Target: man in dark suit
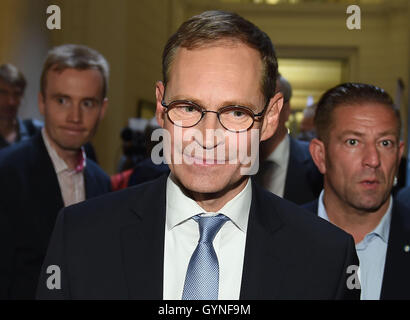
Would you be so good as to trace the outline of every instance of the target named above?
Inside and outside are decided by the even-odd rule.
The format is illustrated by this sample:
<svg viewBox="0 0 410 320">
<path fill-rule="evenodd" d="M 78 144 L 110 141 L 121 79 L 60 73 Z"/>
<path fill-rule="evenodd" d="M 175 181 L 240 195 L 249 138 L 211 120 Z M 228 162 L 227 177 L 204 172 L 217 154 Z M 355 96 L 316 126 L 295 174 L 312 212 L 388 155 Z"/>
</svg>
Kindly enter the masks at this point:
<svg viewBox="0 0 410 320">
<path fill-rule="evenodd" d="M 260 188 L 251 182 L 247 173 L 254 172 L 260 140 L 268 139 L 274 132 L 282 104 L 282 97 L 280 93 L 274 95 L 277 64 L 274 50 L 269 37 L 250 22 L 235 14 L 218 11 L 207 11 L 186 21 L 168 41 L 163 54 L 163 80 L 156 84 L 157 120 L 162 128 L 164 156 L 171 170 L 170 175 L 62 210 L 59 215 L 39 281 L 37 297 L 43 299 L 273 299 L 357 299 L 361 290 L 354 289 L 347 273 L 349 266 L 358 264 L 352 238 L 343 231 Z"/>
<path fill-rule="evenodd" d="M 86 158 L 82 146 L 90 140 L 104 114 L 107 104 L 105 89 L 108 75 L 108 66 L 105 60 L 98 52 L 84 46 L 64 45 L 50 50 L 44 66 L 41 89 L 39 96 L 39 108 L 45 119 L 44 128 L 33 137 L 5 149 L 0 154 L 0 215 L 7 223 L 10 235 L 7 240 L 0 244 L 2 255 L 0 266 L 0 288 L 1 298 L 20 299 L 34 299 L 40 271 L 58 212 L 61 208 L 105 193 L 110 190 L 109 177 L 92 161 Z M 4 252 L 10 259 L 3 259 Z"/>
<path fill-rule="evenodd" d="M 277 80 L 277 90 L 283 93 L 284 101 L 279 120 L 278 127 L 272 137 L 262 142 L 260 147 L 261 157 L 261 162 L 259 171 L 255 177 L 257 183 L 278 196 L 282 197 L 297 204 L 303 204 L 317 198 L 323 186 L 323 177 L 314 164 L 309 151 L 309 143 L 292 138 L 288 133 L 286 125 L 291 110 L 290 101 L 292 94 L 291 84 L 284 77 L 280 75 Z"/>
<path fill-rule="evenodd" d="M 338 226 L 353 236 L 360 262 L 360 280 L 362 287 L 362 299 L 410 299 L 410 278 L 408 270 L 410 269 L 410 209 L 392 199 L 391 193 L 394 179 L 397 172 L 404 146 L 400 138 L 401 124 L 399 112 L 395 109 L 392 99 L 383 89 L 368 84 L 346 83 L 331 89 L 325 93 L 319 101 L 315 117 L 315 124 L 318 138 L 311 141 L 310 150 L 314 161 L 324 176 L 324 188 L 318 200 L 306 205 L 306 208 Z"/>
<path fill-rule="evenodd" d="M 397 192 L 396 199 L 404 204 L 409 207 L 410 207 L 410 187 L 404 187 Z"/>
</svg>

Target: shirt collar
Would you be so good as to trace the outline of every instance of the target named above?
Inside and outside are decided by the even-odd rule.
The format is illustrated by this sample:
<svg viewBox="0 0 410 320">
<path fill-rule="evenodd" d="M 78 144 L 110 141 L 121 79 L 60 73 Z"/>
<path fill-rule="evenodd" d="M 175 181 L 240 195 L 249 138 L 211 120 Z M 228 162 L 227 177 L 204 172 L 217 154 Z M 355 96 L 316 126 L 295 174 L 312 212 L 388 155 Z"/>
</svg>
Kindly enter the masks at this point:
<svg viewBox="0 0 410 320">
<path fill-rule="evenodd" d="M 383 216 L 376 228 L 365 236 L 363 242 L 368 236 L 375 235 L 379 237 L 386 243 L 388 242 L 389 233 L 391 221 L 392 209 L 393 203 L 393 199 L 390 194 L 389 202 L 389 206 L 386 212 Z M 323 200 L 324 190 L 322 190 L 319 197 L 318 210 L 318 216 L 328 221 L 329 220 L 324 204 Z"/>
<path fill-rule="evenodd" d="M 65 161 L 60 157 L 52 146 L 50 142 L 50 138 L 49 138 L 45 128 L 42 128 L 41 132 L 46 148 L 51 159 L 53 163 L 55 170 L 57 174 L 69 169 L 69 168 Z M 86 157 L 83 146 L 81 149 L 79 153 L 78 154 L 78 162 L 76 166 L 74 171 L 77 173 L 83 171 L 86 165 Z"/>
<path fill-rule="evenodd" d="M 271 161 L 280 166 L 283 166 L 287 164 L 287 155 L 289 154 L 290 144 L 290 138 L 288 134 L 286 134 L 285 137 L 268 157 L 267 160 Z"/>
<path fill-rule="evenodd" d="M 196 215 L 205 213 L 206 214 L 217 214 L 215 213 L 207 212 L 192 199 L 185 195 L 181 189 L 171 178 L 171 173 L 167 180 L 166 202 L 167 208 L 167 228 L 171 229 Z M 252 190 L 251 179 L 249 179 L 244 189 L 232 199 L 223 206 L 217 213 L 221 213 L 228 217 L 241 231 L 246 232 L 247 228 L 249 214 L 252 197 Z"/>
</svg>

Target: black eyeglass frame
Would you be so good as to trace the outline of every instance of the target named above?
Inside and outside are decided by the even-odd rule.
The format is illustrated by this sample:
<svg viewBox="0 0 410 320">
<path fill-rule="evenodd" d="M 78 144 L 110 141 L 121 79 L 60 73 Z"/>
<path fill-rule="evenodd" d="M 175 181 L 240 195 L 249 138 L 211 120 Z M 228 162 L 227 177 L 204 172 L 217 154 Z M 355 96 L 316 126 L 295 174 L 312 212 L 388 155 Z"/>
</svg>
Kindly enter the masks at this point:
<svg viewBox="0 0 410 320">
<path fill-rule="evenodd" d="M 162 99 L 161 104 L 166 110 L 167 115 L 169 120 L 175 125 L 179 127 L 186 128 L 190 128 L 196 126 L 204 117 L 207 112 L 218 114 L 217 115 L 218 120 L 222 127 L 229 131 L 238 133 L 248 131 L 253 125 L 255 121 L 255 117 L 262 117 L 266 110 L 270 100 L 268 100 L 262 111 L 258 113 L 254 113 L 249 107 L 238 105 L 231 105 L 225 106 L 221 108 L 217 111 L 207 110 L 201 106 L 194 102 L 187 100 L 176 100 L 172 101 L 167 105 L 164 100 L 165 92 L 164 90 L 164 94 Z M 179 104 L 183 103 L 197 107 L 201 112 L 201 116 L 198 121 L 194 124 L 189 126 L 182 126 L 175 123 L 170 117 L 168 113 L 173 107 L 171 106 L 174 104 Z M 231 130 L 224 126 L 220 119 L 220 114 L 224 111 L 231 108 L 235 108 L 242 109 L 250 115 L 252 116 L 252 122 L 247 129 L 239 130 Z"/>
</svg>

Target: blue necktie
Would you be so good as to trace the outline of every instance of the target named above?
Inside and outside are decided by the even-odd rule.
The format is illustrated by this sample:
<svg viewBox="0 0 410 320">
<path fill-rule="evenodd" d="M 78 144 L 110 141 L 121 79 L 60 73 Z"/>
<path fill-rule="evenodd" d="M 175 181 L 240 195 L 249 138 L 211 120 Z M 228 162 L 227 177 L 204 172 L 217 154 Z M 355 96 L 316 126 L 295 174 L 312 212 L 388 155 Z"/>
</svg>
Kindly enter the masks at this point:
<svg viewBox="0 0 410 320">
<path fill-rule="evenodd" d="M 219 263 L 212 243 L 216 235 L 224 223 L 229 219 L 225 216 L 220 214 L 216 216 L 204 217 L 196 216 L 192 218 L 199 223 L 200 238 L 197 246 L 191 257 L 188 267 L 184 285 L 182 300 L 218 300 L 219 280 Z"/>
</svg>

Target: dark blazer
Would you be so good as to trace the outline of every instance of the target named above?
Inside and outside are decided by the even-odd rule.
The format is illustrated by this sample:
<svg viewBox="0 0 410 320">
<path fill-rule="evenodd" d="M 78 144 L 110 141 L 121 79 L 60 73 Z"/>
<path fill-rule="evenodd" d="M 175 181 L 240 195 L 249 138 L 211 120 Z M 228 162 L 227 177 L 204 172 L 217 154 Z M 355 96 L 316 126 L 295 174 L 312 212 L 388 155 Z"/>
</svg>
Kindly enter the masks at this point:
<svg viewBox="0 0 410 320">
<path fill-rule="evenodd" d="M 381 300 L 394 299 L 410 299 L 410 252 L 405 252 L 405 245 L 410 246 L 410 208 L 397 201 L 393 201 L 392 215 L 385 263 L 385 267 L 380 298 Z M 317 200 L 303 206 L 303 207 L 316 214 L 318 213 L 318 200 Z"/>
<path fill-rule="evenodd" d="M 297 204 L 303 204 L 316 199 L 319 195 L 323 187 L 323 175 L 319 172 L 312 159 L 309 150 L 309 143 L 307 142 L 298 140 L 290 137 L 290 148 L 289 159 L 285 183 L 285 186 L 283 198 L 288 200 Z M 260 172 L 255 177 L 255 181 L 262 185 L 260 181 L 262 181 L 263 167 L 264 163 L 262 163 Z"/>
<path fill-rule="evenodd" d="M 58 212 L 64 205 L 56 173 L 43 141 L 41 132 L 33 137 L 3 150 L 0 154 L 0 213 L 11 227 L 12 231 L 8 241 L 0 244 L 0 294 L 0 298 L 23 299 L 34 299 L 38 278 Z M 84 173 L 86 194 L 87 199 L 103 194 L 110 190 L 110 181 L 108 176 L 94 163 L 88 159 Z M 2 260 L 3 252 L 11 253 L 13 257 L 12 262 Z"/>
<path fill-rule="evenodd" d="M 135 186 L 63 209 L 59 214 L 42 270 L 37 293 L 38 299 L 163 299 L 164 236 L 166 213 L 166 175 L 155 180 Z M 247 233 L 240 299 L 359 299 L 360 290 L 346 290 L 346 268 L 350 265 L 359 265 L 352 237 L 336 227 L 325 221 L 307 213 L 295 205 L 264 190 L 253 183 L 252 200 Z M 47 268 L 51 265 L 59 266 L 61 273 L 61 289 L 48 290 L 47 285 Z"/>
<path fill-rule="evenodd" d="M 396 197 L 397 200 L 402 203 L 408 207 L 410 207 L 410 187 L 404 187 L 397 192 Z"/>
</svg>

